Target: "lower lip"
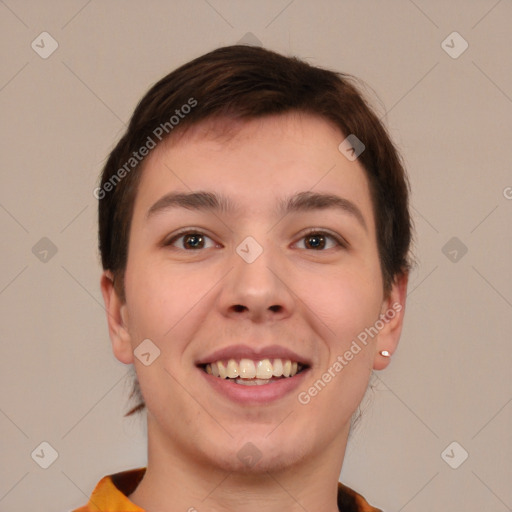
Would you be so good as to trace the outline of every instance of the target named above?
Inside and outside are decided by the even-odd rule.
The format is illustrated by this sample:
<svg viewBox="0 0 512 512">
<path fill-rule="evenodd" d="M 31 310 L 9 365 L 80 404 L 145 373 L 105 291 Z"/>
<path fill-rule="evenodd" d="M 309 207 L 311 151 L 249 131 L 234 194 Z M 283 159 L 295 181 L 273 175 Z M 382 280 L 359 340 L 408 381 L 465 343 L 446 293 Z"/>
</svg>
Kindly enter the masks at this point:
<svg viewBox="0 0 512 512">
<path fill-rule="evenodd" d="M 297 389 L 303 381 L 309 369 L 306 369 L 292 377 L 285 377 L 263 385 L 253 385 L 247 386 L 242 384 L 238 384 L 233 380 L 213 376 L 198 368 L 200 372 L 209 384 L 218 392 L 233 401 L 244 404 L 263 404 L 278 400 Z"/>
</svg>

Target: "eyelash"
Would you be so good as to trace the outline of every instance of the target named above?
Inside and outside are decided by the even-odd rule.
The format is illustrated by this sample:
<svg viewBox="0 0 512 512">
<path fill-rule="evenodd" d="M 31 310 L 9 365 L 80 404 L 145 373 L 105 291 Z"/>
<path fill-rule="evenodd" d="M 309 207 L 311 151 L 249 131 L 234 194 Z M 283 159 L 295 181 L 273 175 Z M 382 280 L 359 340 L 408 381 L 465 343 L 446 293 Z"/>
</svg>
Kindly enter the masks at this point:
<svg viewBox="0 0 512 512">
<path fill-rule="evenodd" d="M 344 249 L 348 248 L 348 244 L 344 238 L 329 231 L 321 229 L 310 229 L 305 233 L 301 236 L 300 240 L 310 237 L 314 235 L 320 235 L 324 237 L 329 238 L 335 242 L 337 248 L 344 248 Z M 322 252 L 326 249 L 318 251 L 318 252 Z"/>
<path fill-rule="evenodd" d="M 311 229 L 303 234 L 299 240 L 301 240 L 314 235 L 319 235 L 333 240 L 338 248 L 348 248 L 348 243 L 340 236 L 322 229 Z M 163 245 L 167 247 L 173 245 L 177 241 L 187 235 L 199 235 L 207 238 L 213 241 L 213 239 L 198 229 L 196 230 L 188 228 L 177 233 L 170 239 L 164 242 Z M 201 250 L 199 249 L 187 249 L 177 248 L 186 251 L 190 251 Z M 323 252 L 329 249 L 321 249 L 316 252 Z M 315 250 L 314 248 L 309 250 Z"/>
</svg>

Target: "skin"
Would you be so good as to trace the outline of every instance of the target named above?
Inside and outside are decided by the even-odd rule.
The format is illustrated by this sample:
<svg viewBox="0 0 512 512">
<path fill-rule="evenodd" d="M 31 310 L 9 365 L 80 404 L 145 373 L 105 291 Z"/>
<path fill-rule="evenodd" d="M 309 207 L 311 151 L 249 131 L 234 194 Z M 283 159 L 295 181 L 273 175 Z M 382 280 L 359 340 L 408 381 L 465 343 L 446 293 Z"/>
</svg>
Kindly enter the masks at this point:
<svg viewBox="0 0 512 512">
<path fill-rule="evenodd" d="M 285 114 L 242 123 L 230 137 L 217 134 L 210 125 L 203 124 L 153 150 L 146 162 L 134 206 L 125 279 L 126 302 L 121 302 L 114 289 L 110 273 L 105 271 L 101 282 L 114 354 L 124 364 L 134 364 L 148 411 L 148 470 L 130 500 L 150 512 L 196 510 L 257 512 L 291 510 L 336 511 L 337 485 L 350 427 L 350 420 L 367 388 L 372 369 L 381 370 L 390 362 L 379 351 L 395 352 L 402 327 L 404 308 L 305 406 L 297 400 L 298 391 L 306 391 L 348 349 L 355 338 L 395 304 L 405 305 L 407 275 L 398 277 L 385 298 L 377 247 L 374 217 L 366 175 L 358 161 L 351 162 L 337 149 L 344 136 L 327 121 L 311 115 Z M 262 346 L 277 344 L 291 349 L 313 362 L 301 388 L 272 403 L 252 406 L 237 404 L 217 393 L 199 374 L 194 362 L 215 350 L 241 343 Z M 193 211 L 185 208 L 167 208 L 147 217 L 148 210 L 166 193 L 204 191 L 226 195 L 240 207 L 234 212 Z M 334 208 L 284 214 L 275 211 L 280 199 L 308 191 L 335 194 L 354 203 L 362 214 L 366 229 L 354 215 Z M 179 229 L 190 227 L 207 235 L 203 249 L 184 248 L 182 237 L 172 245 L 164 245 Z M 162 351 L 150 366 L 144 366 L 132 352 L 147 337 Z M 254 238 L 264 251 L 253 263 L 247 263 L 236 252 L 236 248 L 248 235 Z M 343 236 L 349 247 L 338 246 L 329 236 L 319 250 L 306 235 L 309 227 Z M 248 468 L 236 455 L 247 442 L 253 443 L 262 455 L 257 464 Z"/>
</svg>

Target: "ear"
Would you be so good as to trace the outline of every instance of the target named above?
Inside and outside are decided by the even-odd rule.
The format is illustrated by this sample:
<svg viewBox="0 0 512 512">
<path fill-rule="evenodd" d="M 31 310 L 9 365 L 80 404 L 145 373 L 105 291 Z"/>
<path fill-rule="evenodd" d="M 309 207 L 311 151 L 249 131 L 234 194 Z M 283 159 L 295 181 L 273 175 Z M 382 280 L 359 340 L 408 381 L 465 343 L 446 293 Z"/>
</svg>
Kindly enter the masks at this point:
<svg viewBox="0 0 512 512">
<path fill-rule="evenodd" d="M 376 351 L 374 357 L 373 369 L 377 370 L 381 370 L 387 367 L 391 358 L 380 354 L 381 351 L 387 351 L 390 355 L 394 354 L 398 344 L 402 329 L 407 291 L 408 273 L 397 275 L 392 285 L 390 292 L 383 302 L 380 317 L 381 321 L 384 322 L 384 326 L 379 332 L 375 346 Z"/>
<path fill-rule="evenodd" d="M 101 280 L 101 289 L 106 309 L 109 332 L 114 355 L 121 362 L 127 364 L 133 363 L 133 353 L 130 335 L 127 326 L 127 318 L 126 303 L 121 301 L 115 289 L 112 273 L 106 270 L 102 275 Z"/>
</svg>

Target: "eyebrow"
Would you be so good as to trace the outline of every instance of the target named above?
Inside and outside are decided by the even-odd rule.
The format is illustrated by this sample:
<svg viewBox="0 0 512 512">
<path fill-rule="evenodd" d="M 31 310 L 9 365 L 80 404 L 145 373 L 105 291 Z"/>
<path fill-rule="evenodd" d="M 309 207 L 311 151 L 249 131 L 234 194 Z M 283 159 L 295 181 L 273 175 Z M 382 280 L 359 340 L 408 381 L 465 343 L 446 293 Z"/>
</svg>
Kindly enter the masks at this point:
<svg viewBox="0 0 512 512">
<path fill-rule="evenodd" d="M 239 211 L 239 206 L 229 198 L 212 192 L 199 191 L 188 193 L 170 193 L 163 196 L 150 207 L 146 215 L 147 219 L 158 213 L 174 208 L 183 208 L 191 210 L 208 211 L 213 211 L 221 213 L 233 213 Z M 332 194 L 307 191 L 298 193 L 281 201 L 278 207 L 278 212 L 284 215 L 293 212 L 303 212 L 333 208 L 340 210 L 353 216 L 367 232 L 367 225 L 361 210 L 348 199 Z"/>
</svg>

